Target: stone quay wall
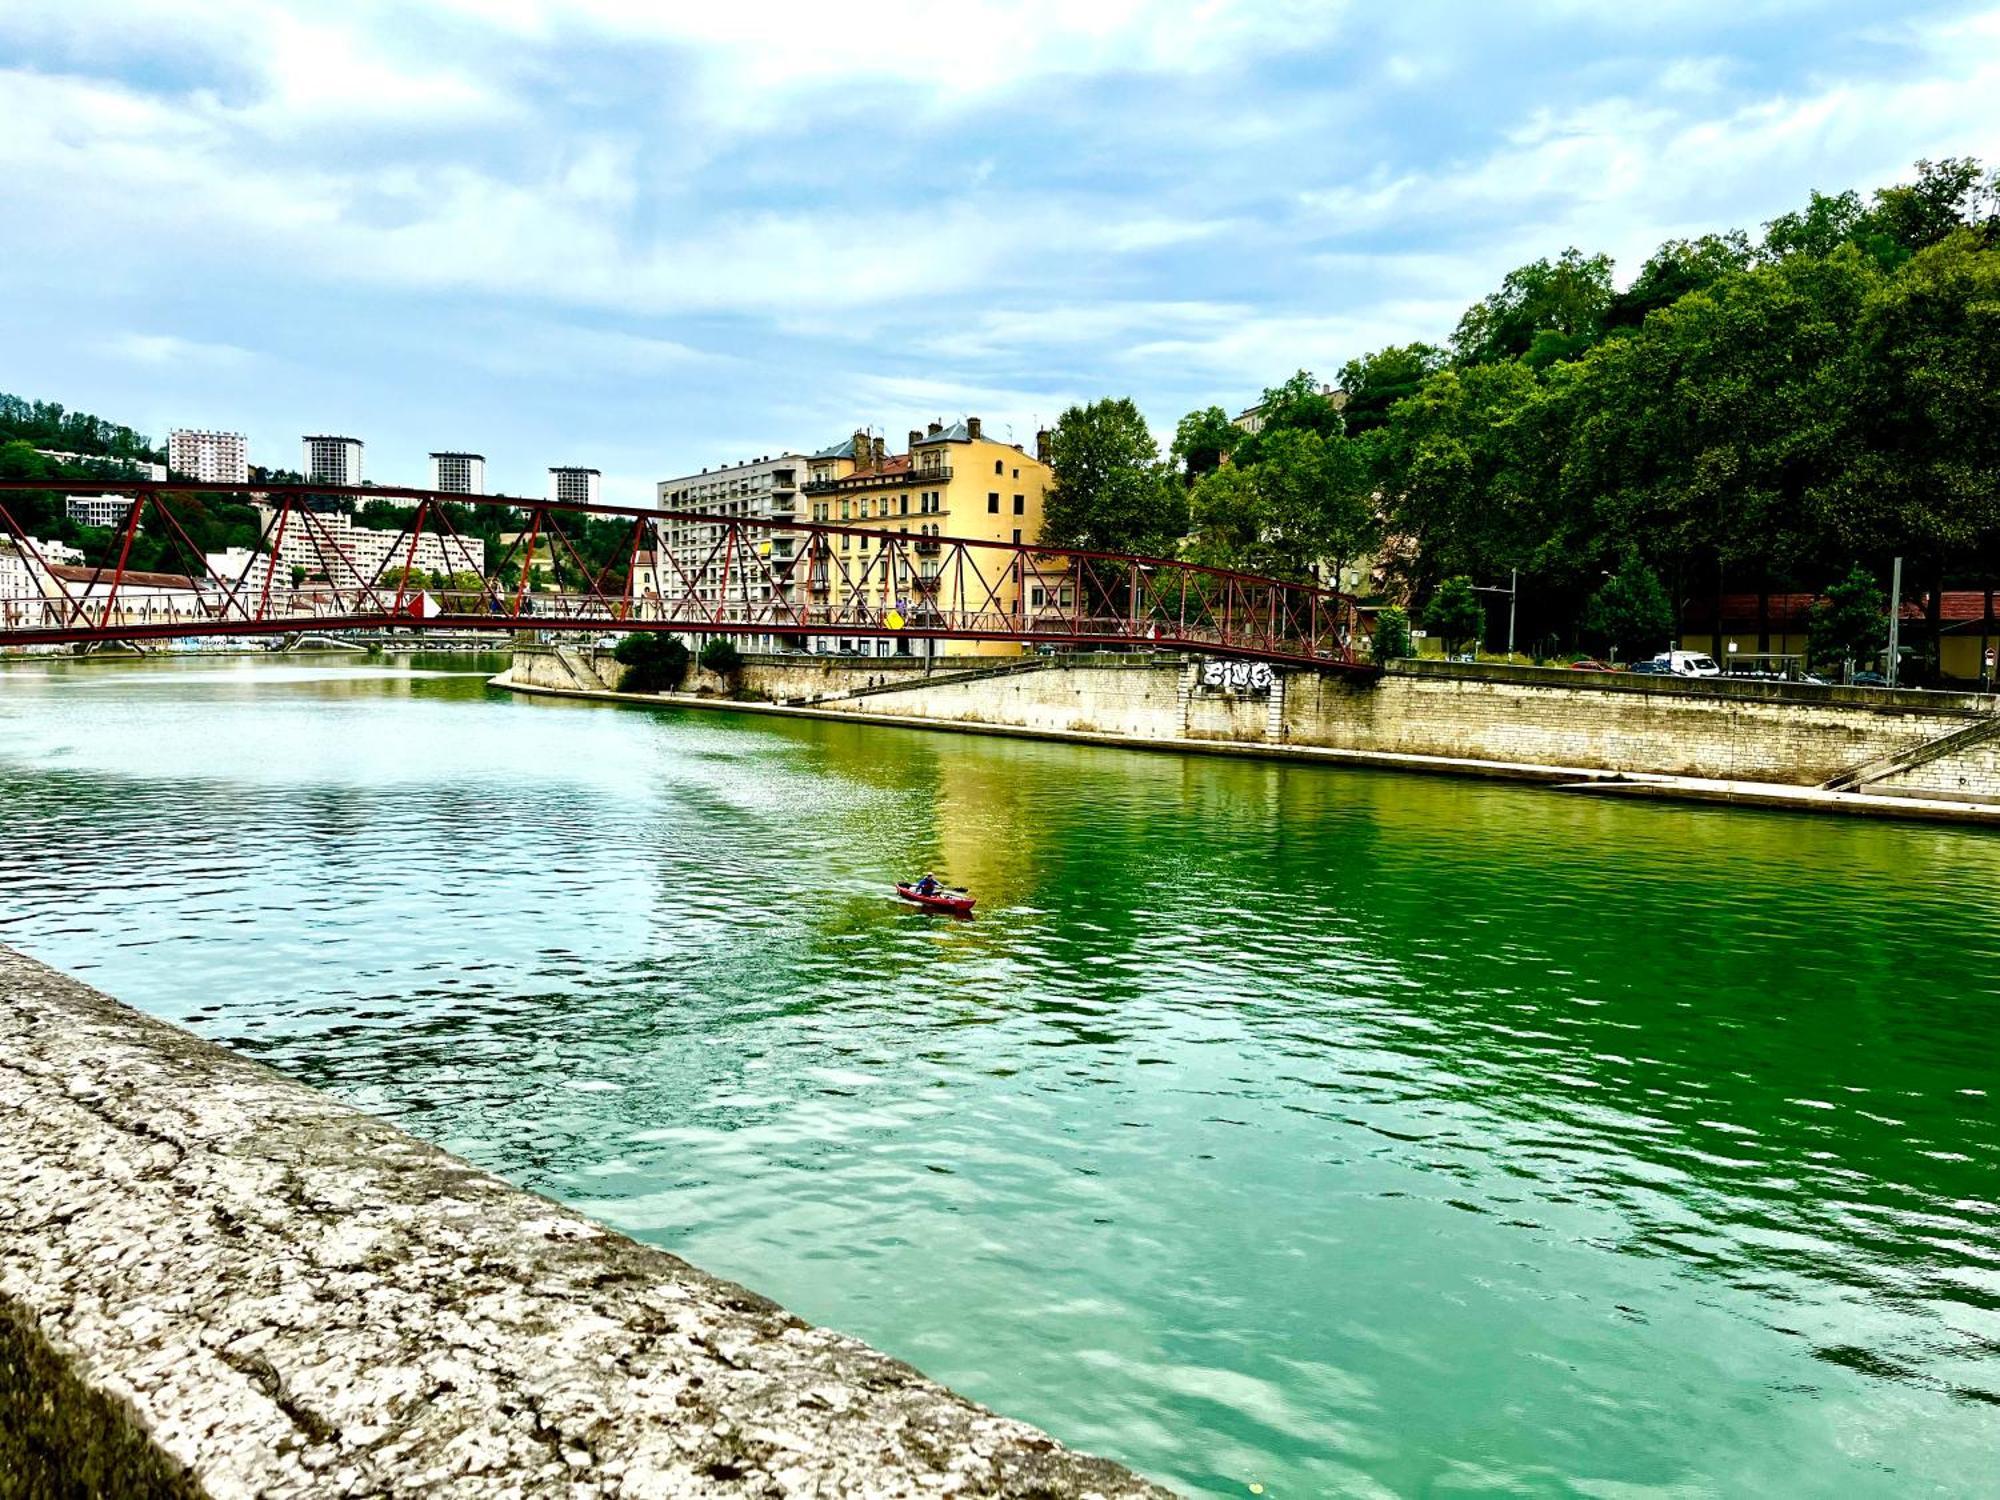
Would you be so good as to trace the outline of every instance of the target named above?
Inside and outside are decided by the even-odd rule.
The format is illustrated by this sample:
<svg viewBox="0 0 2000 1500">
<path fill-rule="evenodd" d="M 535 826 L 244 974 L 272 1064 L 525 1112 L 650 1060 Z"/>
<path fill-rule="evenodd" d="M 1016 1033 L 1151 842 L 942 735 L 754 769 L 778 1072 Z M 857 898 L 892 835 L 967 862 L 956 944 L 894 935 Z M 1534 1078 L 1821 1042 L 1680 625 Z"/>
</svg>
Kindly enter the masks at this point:
<svg viewBox="0 0 2000 1500">
<path fill-rule="evenodd" d="M 0 951 L 0 1348 L 0 1500 L 62 1496 L 209 1497 L 790 1497 L 875 1496 L 1140 1497 L 1167 1493 L 1109 1462 L 1071 1453 L 1032 1427 L 989 1413 L 851 1338 L 807 1325 L 770 1301 L 517 1188 L 264 1067 L 121 1004 L 14 951 Z"/>
<path fill-rule="evenodd" d="M 1813 788 L 1855 767 L 1907 754 L 1931 741 L 1992 717 L 1996 700 L 1979 696 L 1421 661 L 1397 663 L 1374 682 L 1285 668 L 1274 669 L 1267 685 L 1233 691 L 1207 685 L 1202 661 L 1094 655 L 1016 660 L 942 658 L 929 670 L 917 659 L 752 657 L 742 683 L 751 700 L 812 705 L 819 711 L 1033 734 L 1102 736 L 1153 747 L 1326 750 L 1365 759 L 1449 762 L 1455 766 L 1675 776 Z M 1946 785 L 1960 799 L 2000 799 L 2000 755 L 1985 745 L 1868 786 L 1915 796 Z M 517 651 L 507 681 L 563 692 L 615 687 L 621 670 L 607 658 L 570 651 Z"/>
</svg>

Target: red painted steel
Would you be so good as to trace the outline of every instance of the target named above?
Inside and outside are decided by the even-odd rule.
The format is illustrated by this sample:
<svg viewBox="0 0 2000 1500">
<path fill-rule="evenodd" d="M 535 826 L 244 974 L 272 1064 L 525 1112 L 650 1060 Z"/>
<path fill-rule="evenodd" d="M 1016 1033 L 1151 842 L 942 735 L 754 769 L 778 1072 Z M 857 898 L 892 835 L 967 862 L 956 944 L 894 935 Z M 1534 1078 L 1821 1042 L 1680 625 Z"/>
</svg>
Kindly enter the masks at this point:
<svg viewBox="0 0 2000 1500">
<path fill-rule="evenodd" d="M 1158 558 L 781 518 L 755 518 L 384 487 L 214 485 L 129 481 L 0 481 L 0 537 L 11 537 L 45 587 L 33 595 L 0 599 L 0 646 L 403 628 L 427 631 L 654 631 L 786 638 L 1008 641 L 1071 648 L 1143 646 L 1299 664 L 1336 672 L 1373 673 L 1356 654 L 1358 618 L 1353 597 L 1312 586 Z M 5 501 L 21 492 L 133 495 L 109 588 L 100 601 L 95 580 L 78 596 L 53 575 Z M 505 508 L 515 536 L 489 576 L 518 558 L 520 579 L 508 598 L 492 576 L 479 591 L 431 589 L 439 613 L 416 619 L 405 586 L 427 525 L 451 556 L 464 539 L 446 510 L 456 505 Z M 269 552 L 260 586 L 251 586 L 255 558 L 237 580 L 224 579 L 208 566 L 167 502 L 198 494 L 252 499 L 270 510 L 259 544 Z M 413 502 L 415 511 L 367 578 L 332 538 L 321 512 L 328 500 Z M 562 523 L 565 518 L 620 518 L 634 526 L 622 581 L 608 591 L 606 570 L 593 571 Z M 149 507 L 186 565 L 186 587 L 132 584 L 125 563 Z M 320 578 L 292 588 L 278 583 L 277 554 L 289 535 L 309 537 Z M 700 527 L 704 555 L 692 573 L 662 533 Z M 538 545 L 545 546 L 552 589 L 533 588 Z M 394 598 L 384 598 L 383 573 L 401 555 Z M 702 580 L 719 562 L 720 583 L 706 588 Z"/>
</svg>

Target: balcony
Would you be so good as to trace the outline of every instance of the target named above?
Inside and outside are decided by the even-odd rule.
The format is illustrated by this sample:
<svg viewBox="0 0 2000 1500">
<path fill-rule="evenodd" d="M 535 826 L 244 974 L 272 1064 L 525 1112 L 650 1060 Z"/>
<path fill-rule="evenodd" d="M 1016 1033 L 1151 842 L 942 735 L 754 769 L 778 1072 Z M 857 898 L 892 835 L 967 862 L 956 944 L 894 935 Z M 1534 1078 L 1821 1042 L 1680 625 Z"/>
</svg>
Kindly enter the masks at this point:
<svg viewBox="0 0 2000 1500">
<path fill-rule="evenodd" d="M 914 551 L 919 556 L 938 556 L 941 551 L 941 538 L 921 538 L 914 543 Z"/>
</svg>

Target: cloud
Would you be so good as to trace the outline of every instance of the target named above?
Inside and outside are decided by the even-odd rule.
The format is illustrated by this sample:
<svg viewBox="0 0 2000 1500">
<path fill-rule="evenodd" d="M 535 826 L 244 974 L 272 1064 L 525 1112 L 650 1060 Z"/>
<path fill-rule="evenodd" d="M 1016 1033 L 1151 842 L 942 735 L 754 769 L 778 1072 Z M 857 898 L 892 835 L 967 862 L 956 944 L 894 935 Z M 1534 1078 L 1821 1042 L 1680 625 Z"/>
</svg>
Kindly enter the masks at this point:
<svg viewBox="0 0 2000 1500">
<path fill-rule="evenodd" d="M 172 335 L 128 332 L 99 342 L 99 347 L 111 358 L 141 365 L 180 368 L 193 366 L 213 368 L 242 366 L 260 358 L 252 351 L 229 344 L 197 341 Z"/>
</svg>

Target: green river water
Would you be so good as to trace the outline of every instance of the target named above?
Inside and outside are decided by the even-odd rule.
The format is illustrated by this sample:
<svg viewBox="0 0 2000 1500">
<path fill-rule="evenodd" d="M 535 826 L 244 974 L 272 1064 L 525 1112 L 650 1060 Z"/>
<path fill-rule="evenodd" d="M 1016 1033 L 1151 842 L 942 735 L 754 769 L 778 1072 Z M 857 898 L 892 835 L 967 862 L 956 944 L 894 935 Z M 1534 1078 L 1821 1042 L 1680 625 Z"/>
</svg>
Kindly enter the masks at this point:
<svg viewBox="0 0 2000 1500">
<path fill-rule="evenodd" d="M 1970 831 L 1590 799 L 1492 784 L 741 716 L 511 699 L 484 686 L 488 660 L 436 657 L 383 664 L 213 660 L 134 665 L 17 662 L 0 672 L 0 939 L 914 1363 L 967 1394 L 1196 1494 L 1958 1495 L 2000 1493 L 2000 837 Z M 890 878 L 928 866 L 978 891 L 977 921 L 927 917 L 886 899 Z"/>
</svg>

